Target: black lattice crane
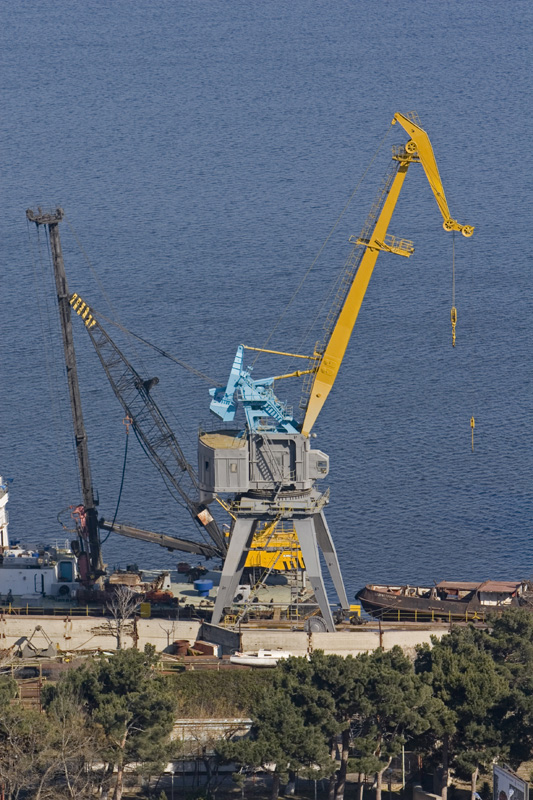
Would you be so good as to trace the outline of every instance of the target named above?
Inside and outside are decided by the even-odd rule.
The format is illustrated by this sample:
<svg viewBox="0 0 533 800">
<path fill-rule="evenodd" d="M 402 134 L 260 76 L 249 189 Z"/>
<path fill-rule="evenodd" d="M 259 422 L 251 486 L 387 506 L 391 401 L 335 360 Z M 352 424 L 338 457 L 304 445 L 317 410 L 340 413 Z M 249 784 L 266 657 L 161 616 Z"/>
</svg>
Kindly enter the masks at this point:
<svg viewBox="0 0 533 800">
<path fill-rule="evenodd" d="M 105 573 L 100 546 L 97 508 L 98 502 L 92 482 L 86 430 L 84 425 L 77 371 L 76 357 L 72 333 L 70 299 L 61 246 L 59 231 L 59 223 L 63 218 L 63 211 L 59 207 L 53 212 L 44 212 L 38 207 L 37 212 L 27 209 L 26 214 L 28 220 L 47 229 L 49 237 L 61 326 L 65 362 L 73 424 L 77 457 L 82 493 L 82 504 L 75 509 L 75 516 L 77 520 L 78 541 L 72 545 L 78 559 L 81 581 L 87 588 L 101 583 L 101 578 Z"/>
</svg>

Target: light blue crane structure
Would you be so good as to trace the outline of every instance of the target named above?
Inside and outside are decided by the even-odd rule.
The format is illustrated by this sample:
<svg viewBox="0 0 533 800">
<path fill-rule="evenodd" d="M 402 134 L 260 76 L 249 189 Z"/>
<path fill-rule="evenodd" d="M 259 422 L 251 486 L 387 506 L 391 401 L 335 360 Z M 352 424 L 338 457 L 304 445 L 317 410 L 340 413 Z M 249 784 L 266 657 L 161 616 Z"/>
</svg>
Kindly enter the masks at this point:
<svg viewBox="0 0 533 800">
<path fill-rule="evenodd" d="M 242 403 L 249 431 L 268 430 L 295 434 L 300 432 L 300 428 L 286 404 L 281 401 L 275 396 L 273 387 L 275 381 L 288 376 L 279 376 L 256 380 L 252 379 L 250 370 L 244 369 L 244 355 L 245 345 L 238 346 L 226 388 L 210 388 L 210 394 L 213 398 L 210 405 L 210 410 L 225 422 L 230 422 L 234 420 L 239 399 Z M 311 371 L 307 370 L 301 372 L 291 373 L 291 377 L 306 373 Z"/>
<path fill-rule="evenodd" d="M 303 435 L 290 407 L 276 396 L 273 386 L 277 380 L 314 373 L 314 368 L 256 380 L 251 377 L 251 369 L 244 366 L 246 346 L 241 344 L 237 350 L 226 387 L 210 389 L 211 401 L 210 410 L 225 423 L 233 423 L 239 406 L 244 410 L 246 430 L 220 430 L 214 433 L 201 433 L 199 443 L 199 476 L 202 502 L 209 503 L 216 494 L 233 493 L 231 511 L 235 517 L 212 619 L 217 624 L 227 609 L 231 608 L 254 535 L 261 527 L 276 519 L 291 520 L 296 531 L 307 574 L 322 616 L 309 621 L 315 630 L 335 630 L 335 625 L 321 572 L 319 548 L 323 554 L 343 610 L 348 610 L 348 602 L 334 545 L 323 511 L 330 493 L 317 491 L 316 480 L 328 476 L 329 460 L 326 454 L 311 447 L 311 439 Z M 278 353 L 289 357 L 296 354 Z"/>
</svg>

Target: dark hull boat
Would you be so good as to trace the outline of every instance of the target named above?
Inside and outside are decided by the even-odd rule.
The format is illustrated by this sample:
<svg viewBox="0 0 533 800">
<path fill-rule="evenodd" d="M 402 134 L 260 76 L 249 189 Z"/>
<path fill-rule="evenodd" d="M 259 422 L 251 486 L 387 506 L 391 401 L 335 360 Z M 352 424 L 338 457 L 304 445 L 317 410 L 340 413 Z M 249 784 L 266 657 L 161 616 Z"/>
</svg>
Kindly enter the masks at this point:
<svg viewBox="0 0 533 800">
<path fill-rule="evenodd" d="M 367 584 L 356 596 L 364 610 L 372 616 L 383 619 L 399 621 L 429 621 L 436 620 L 455 621 L 484 620 L 487 615 L 514 606 L 529 606 L 533 611 L 533 591 L 531 585 L 524 581 L 496 581 L 489 580 L 482 582 L 464 582 L 442 581 L 433 587 L 413 586 L 398 586 Z"/>
</svg>

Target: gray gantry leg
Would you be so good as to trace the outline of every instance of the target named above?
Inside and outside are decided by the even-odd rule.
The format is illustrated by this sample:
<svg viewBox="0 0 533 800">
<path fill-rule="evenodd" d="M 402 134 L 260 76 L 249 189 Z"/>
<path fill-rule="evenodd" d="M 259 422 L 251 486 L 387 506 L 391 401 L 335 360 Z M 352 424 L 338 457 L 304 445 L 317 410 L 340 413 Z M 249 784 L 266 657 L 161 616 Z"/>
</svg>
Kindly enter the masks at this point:
<svg viewBox="0 0 533 800">
<path fill-rule="evenodd" d="M 311 517 L 295 519 L 295 526 L 306 569 L 307 574 L 320 609 L 327 626 L 328 631 L 335 632 L 335 627 L 325 588 L 322 575 L 317 542 L 318 538 L 318 533 L 315 520 L 318 515 Z"/>
<path fill-rule="evenodd" d="M 250 518 L 237 518 L 234 524 L 227 553 L 225 559 L 217 596 L 211 620 L 213 624 L 219 624 L 224 608 L 231 606 L 240 580 L 246 559 L 248 549 L 257 525 L 257 520 Z"/>
<path fill-rule="evenodd" d="M 348 610 L 349 606 L 336 552 L 323 510 L 315 518 L 315 527 L 317 534 L 317 539 L 318 545 L 322 551 L 340 603 L 343 610 Z"/>
</svg>

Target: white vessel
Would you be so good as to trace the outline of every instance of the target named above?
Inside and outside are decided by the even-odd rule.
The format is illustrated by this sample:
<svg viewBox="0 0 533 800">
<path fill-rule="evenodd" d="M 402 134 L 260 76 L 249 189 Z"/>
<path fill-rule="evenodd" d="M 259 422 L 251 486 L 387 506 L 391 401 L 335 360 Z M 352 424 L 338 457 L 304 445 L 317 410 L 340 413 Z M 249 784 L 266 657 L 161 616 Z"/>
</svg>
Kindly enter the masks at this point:
<svg viewBox="0 0 533 800">
<path fill-rule="evenodd" d="M 286 659 L 292 656 L 292 653 L 279 649 L 271 650 L 261 649 L 254 653 L 247 653 L 235 652 L 230 658 L 230 663 L 254 667 L 275 667 L 279 660 Z"/>
<path fill-rule="evenodd" d="M 2 603 L 9 603 L 13 597 L 19 597 L 25 600 L 35 600 L 45 597 L 67 599 L 74 597 L 79 585 L 76 558 L 70 549 L 55 547 L 27 548 L 16 544 L 10 545 L 8 531 L 8 516 L 7 505 L 9 497 L 7 482 L 0 477 L 0 592 Z"/>
</svg>

